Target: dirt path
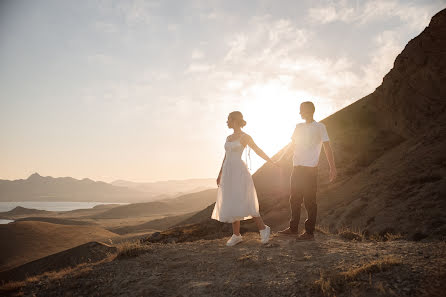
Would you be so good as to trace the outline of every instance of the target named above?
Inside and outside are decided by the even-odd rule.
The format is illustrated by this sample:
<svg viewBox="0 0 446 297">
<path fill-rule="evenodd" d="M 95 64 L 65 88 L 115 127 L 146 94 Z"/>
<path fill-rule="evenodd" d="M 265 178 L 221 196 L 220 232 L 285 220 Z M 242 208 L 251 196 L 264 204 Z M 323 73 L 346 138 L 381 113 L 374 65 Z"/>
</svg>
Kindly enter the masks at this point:
<svg viewBox="0 0 446 297">
<path fill-rule="evenodd" d="M 14 293 L 26 296 L 211 296 L 367 296 L 437 296 L 445 289 L 441 282 L 446 275 L 446 242 L 420 243 L 404 241 L 376 242 L 371 241 L 363 242 L 345 241 L 334 235 L 317 235 L 315 242 L 297 242 L 292 238 L 275 235 L 267 245 L 261 245 L 257 233 L 249 233 L 244 235 L 244 242 L 232 248 L 225 247 L 226 239 L 209 240 L 172 244 L 150 244 L 146 253 L 134 258 L 118 259 L 97 265 L 90 270 L 66 275 L 60 279 L 42 280 L 29 284 Z"/>
</svg>

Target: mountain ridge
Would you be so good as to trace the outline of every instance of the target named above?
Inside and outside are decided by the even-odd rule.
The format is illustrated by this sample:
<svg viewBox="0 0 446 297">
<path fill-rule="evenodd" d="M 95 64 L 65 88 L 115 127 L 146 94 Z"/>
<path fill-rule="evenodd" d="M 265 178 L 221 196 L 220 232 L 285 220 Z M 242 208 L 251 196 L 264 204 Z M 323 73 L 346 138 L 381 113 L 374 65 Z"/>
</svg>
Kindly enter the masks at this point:
<svg viewBox="0 0 446 297">
<path fill-rule="evenodd" d="M 176 180 L 148 183 L 140 183 L 126 182 L 127 186 L 122 184 L 120 185 L 112 184 L 101 181 L 95 181 L 88 178 L 78 179 L 71 177 L 61 177 L 43 176 L 36 172 L 25 179 L 11 180 L 0 180 L 0 201 L 4 202 L 23 201 L 58 201 L 81 202 L 95 201 L 96 202 L 129 202 L 133 203 L 142 202 L 147 202 L 156 200 L 172 198 L 175 196 L 212 188 L 215 181 L 212 179 L 196 179 Z"/>
</svg>

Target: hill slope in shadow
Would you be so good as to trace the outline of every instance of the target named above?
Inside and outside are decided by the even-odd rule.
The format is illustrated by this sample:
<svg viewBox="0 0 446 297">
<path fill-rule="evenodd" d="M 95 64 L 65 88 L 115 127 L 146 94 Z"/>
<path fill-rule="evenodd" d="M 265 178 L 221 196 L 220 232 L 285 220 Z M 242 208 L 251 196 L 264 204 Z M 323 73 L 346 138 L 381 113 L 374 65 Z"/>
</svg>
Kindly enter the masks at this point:
<svg viewBox="0 0 446 297">
<path fill-rule="evenodd" d="M 92 241 L 103 240 L 107 241 L 111 238 L 119 236 L 114 233 L 97 226 L 91 225 L 65 225 L 34 221 L 20 221 L 8 224 L 0 225 L 0 271 L 6 270 L 43 257 Z"/>
</svg>

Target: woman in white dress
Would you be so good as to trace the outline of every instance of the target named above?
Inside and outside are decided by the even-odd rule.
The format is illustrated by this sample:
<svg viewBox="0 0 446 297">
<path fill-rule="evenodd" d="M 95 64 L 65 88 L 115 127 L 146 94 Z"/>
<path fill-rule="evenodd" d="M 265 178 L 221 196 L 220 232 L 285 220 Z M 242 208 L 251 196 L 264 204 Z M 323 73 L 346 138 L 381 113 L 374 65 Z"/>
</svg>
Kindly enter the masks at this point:
<svg viewBox="0 0 446 297">
<path fill-rule="evenodd" d="M 242 237 L 240 233 L 240 220 L 244 220 L 254 218 L 260 233 L 261 243 L 267 243 L 270 235 L 270 227 L 265 225 L 259 213 L 259 206 L 257 196 L 252 177 L 245 163 L 241 157 L 244 149 L 247 145 L 254 150 L 259 156 L 277 166 L 279 166 L 273 161 L 258 147 L 250 136 L 241 130 L 246 124 L 241 112 L 235 111 L 229 114 L 227 122 L 228 127 L 234 130 L 234 133 L 228 136 L 225 143 L 225 156 L 217 179 L 218 191 L 217 198 L 211 218 L 223 222 L 232 223 L 233 233 L 232 237 L 227 242 L 227 246 L 232 246 L 242 241 Z"/>
</svg>

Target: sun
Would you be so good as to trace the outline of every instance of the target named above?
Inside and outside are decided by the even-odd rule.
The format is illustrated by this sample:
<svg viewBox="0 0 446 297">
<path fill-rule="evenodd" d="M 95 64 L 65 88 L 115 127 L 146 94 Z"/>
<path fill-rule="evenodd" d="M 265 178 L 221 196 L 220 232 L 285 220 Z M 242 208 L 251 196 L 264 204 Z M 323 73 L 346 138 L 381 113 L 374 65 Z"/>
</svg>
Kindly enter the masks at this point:
<svg viewBox="0 0 446 297">
<path fill-rule="evenodd" d="M 279 79 L 260 85 L 254 85 L 245 89 L 242 93 L 242 99 L 240 109 L 244 115 L 247 125 L 244 129 L 246 133 L 250 134 L 256 143 L 265 153 L 271 157 L 291 141 L 291 136 L 297 123 L 304 122 L 299 114 L 299 106 L 304 101 L 312 101 L 316 104 L 317 111 L 314 118 L 318 120 L 321 115 L 324 117 L 331 113 L 332 107 L 326 104 L 330 100 L 313 96 L 307 92 L 291 89 L 284 80 Z M 254 172 L 266 162 L 251 151 L 251 172 Z M 246 151 L 243 157 L 245 158 Z"/>
</svg>

